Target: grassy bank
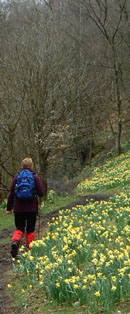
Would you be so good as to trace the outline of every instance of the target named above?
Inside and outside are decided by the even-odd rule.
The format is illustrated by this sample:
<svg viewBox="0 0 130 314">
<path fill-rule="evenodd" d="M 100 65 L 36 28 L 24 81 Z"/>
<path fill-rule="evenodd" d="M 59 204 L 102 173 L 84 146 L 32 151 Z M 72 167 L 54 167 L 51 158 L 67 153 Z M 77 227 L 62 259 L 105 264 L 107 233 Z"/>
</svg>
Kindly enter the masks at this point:
<svg viewBox="0 0 130 314">
<path fill-rule="evenodd" d="M 107 161 L 104 165 L 93 170 L 90 177 L 79 184 L 76 190 L 76 194 L 102 193 L 115 194 L 106 201 L 94 202 L 92 198 L 89 204 L 76 206 L 71 210 L 61 211 L 59 217 L 55 219 L 50 223 L 42 240 L 32 243 L 32 250 L 28 252 L 23 251 L 21 258 L 18 262 L 14 262 L 14 274 L 15 281 L 9 283 L 9 288 L 14 297 L 16 308 L 16 313 L 67 313 L 90 313 L 118 313 L 118 309 L 123 313 L 129 313 L 130 309 L 129 301 L 130 299 L 130 243 L 129 239 L 130 227 L 130 198 L 129 194 L 130 176 L 130 152 Z M 51 191 L 46 210 L 49 211 L 53 208 L 62 207 L 70 201 L 69 197 L 64 199 L 60 199 L 56 196 L 55 192 Z M 42 210 L 45 210 L 44 204 Z"/>
</svg>

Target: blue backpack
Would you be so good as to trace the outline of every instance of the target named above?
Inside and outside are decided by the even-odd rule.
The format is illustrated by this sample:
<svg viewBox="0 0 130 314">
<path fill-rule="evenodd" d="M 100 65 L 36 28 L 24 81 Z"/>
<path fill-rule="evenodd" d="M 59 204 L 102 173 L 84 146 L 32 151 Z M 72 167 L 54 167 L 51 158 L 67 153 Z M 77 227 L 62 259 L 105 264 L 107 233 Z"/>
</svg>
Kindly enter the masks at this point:
<svg viewBox="0 0 130 314">
<path fill-rule="evenodd" d="M 17 179 L 15 187 L 15 195 L 17 199 L 25 200 L 30 199 L 34 199 L 35 195 L 35 185 L 34 176 L 32 172 L 26 169 L 24 169 L 20 171 L 17 177 Z"/>
</svg>

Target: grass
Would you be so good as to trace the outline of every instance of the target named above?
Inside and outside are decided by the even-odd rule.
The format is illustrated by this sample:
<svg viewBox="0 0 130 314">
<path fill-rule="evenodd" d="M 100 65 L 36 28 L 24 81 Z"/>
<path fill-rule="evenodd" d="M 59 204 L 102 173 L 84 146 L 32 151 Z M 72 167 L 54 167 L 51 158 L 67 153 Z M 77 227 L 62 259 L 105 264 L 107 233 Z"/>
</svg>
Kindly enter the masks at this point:
<svg viewBox="0 0 130 314">
<path fill-rule="evenodd" d="M 5 209 L 1 208 L 0 209 L 0 218 L 1 216 L 0 221 L 0 231 L 1 231 L 6 228 L 10 227 L 14 225 L 14 217 L 13 213 L 11 214 L 6 214 Z"/>
<path fill-rule="evenodd" d="M 130 183 L 130 161 L 129 163 L 130 157 L 130 151 L 129 151 L 125 154 L 123 154 L 113 159 L 108 159 L 104 165 L 95 168 L 92 173 L 90 178 L 88 180 L 88 178 L 78 184 L 77 189 L 79 193 L 91 192 L 111 190 L 111 189 L 120 187 L 121 188 L 127 187 Z"/>
<path fill-rule="evenodd" d="M 41 212 L 44 216 L 44 214 L 49 213 L 65 206 L 66 206 L 72 202 L 77 200 L 79 199 L 78 195 L 74 194 L 76 195 L 73 195 L 69 196 L 69 195 L 65 197 L 66 196 L 55 196 L 52 200 L 48 201 L 47 199 L 47 201 L 42 203 L 41 210 Z"/>
</svg>

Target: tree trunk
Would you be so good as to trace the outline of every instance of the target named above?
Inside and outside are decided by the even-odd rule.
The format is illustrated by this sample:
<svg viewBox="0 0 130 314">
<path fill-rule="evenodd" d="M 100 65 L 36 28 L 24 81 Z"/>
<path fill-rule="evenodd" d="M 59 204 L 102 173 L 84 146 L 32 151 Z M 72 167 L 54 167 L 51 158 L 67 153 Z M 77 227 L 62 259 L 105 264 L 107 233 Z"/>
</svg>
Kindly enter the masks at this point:
<svg viewBox="0 0 130 314">
<path fill-rule="evenodd" d="M 117 107 L 118 120 L 117 129 L 117 152 L 119 156 L 121 152 L 121 136 L 122 128 L 121 111 L 121 103 L 120 86 L 121 78 L 120 71 L 121 73 L 119 65 L 117 61 L 116 52 L 114 47 L 113 46 L 114 62 L 115 79 L 116 85 L 116 91 Z"/>
</svg>

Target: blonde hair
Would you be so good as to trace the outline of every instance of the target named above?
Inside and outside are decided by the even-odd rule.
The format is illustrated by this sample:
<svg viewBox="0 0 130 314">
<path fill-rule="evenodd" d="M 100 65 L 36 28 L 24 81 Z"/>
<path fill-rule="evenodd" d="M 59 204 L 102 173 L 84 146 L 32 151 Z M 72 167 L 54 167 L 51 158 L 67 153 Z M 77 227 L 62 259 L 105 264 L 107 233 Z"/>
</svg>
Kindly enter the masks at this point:
<svg viewBox="0 0 130 314">
<path fill-rule="evenodd" d="M 28 157 L 24 159 L 23 159 L 21 163 L 21 167 L 24 168 L 33 168 L 33 163 L 32 158 L 28 158 Z"/>
</svg>

